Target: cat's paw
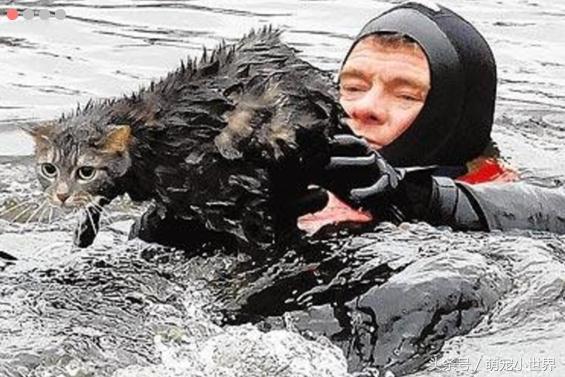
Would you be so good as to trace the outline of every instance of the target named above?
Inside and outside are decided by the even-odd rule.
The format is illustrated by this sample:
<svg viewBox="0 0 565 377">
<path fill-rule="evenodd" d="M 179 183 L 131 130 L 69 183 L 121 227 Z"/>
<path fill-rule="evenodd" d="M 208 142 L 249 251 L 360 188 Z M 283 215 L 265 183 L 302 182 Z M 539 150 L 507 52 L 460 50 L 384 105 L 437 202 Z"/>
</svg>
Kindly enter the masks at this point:
<svg viewBox="0 0 565 377">
<path fill-rule="evenodd" d="M 94 241 L 99 230 L 100 215 L 101 215 L 99 211 L 92 207 L 86 208 L 81 212 L 79 222 L 77 227 L 75 230 L 73 240 L 74 245 L 80 248 L 85 248 L 90 246 Z"/>
<path fill-rule="evenodd" d="M 161 227 L 164 220 L 164 211 L 160 210 L 154 206 L 148 209 L 140 218 L 136 219 L 133 225 L 131 226 L 128 238 L 129 240 L 137 238 L 147 242 L 156 242 Z"/>
</svg>

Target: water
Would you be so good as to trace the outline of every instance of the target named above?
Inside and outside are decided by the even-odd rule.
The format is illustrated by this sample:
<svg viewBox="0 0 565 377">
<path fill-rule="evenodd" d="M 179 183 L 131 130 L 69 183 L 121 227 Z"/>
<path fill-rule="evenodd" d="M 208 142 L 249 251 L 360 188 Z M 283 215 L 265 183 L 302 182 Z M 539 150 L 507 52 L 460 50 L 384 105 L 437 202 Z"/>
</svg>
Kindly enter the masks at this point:
<svg viewBox="0 0 565 377">
<path fill-rule="evenodd" d="M 54 214 L 38 211 L 33 219 L 33 210 L 10 222 L 0 219 L 0 376 L 182 376 L 348 376 L 346 361 L 340 350 L 323 339 L 305 339 L 294 332 L 291 327 L 262 334 L 254 325 L 218 327 L 214 310 L 216 286 L 235 263 L 232 258 L 216 256 L 189 258 L 180 252 L 161 250 L 136 241 L 127 242 L 127 228 L 142 209 L 126 202 L 113 204 L 111 218 L 93 247 L 78 252 L 70 247 L 73 219 Z M 63 21 L 11 21 L 0 17 L 0 203 L 21 201 L 37 196 L 38 188 L 27 158 L 32 148 L 30 141 L 14 126 L 22 122 L 50 119 L 93 97 L 109 97 L 127 93 L 175 68 L 187 55 L 198 56 L 203 45 L 212 47 L 222 39 L 232 42 L 252 28 L 272 23 L 286 30 L 284 40 L 301 50 L 301 56 L 319 67 L 336 71 L 351 39 L 367 19 L 398 2 L 359 0 L 348 2 L 326 0 L 256 1 L 157 1 L 50 1 L 52 9 L 64 8 L 68 17 Z M 562 376 L 565 371 L 565 250 L 563 237 L 544 233 L 464 234 L 417 224 L 403 228 L 383 230 L 375 240 L 370 235 L 353 240 L 343 248 L 356 248 L 355 242 L 367 242 L 376 264 L 388 262 L 406 265 L 447 253 L 474 266 L 480 281 L 494 274 L 498 302 L 469 334 L 446 341 L 444 352 L 414 376 L 490 375 L 506 372 L 526 376 Z M 550 186 L 560 184 L 565 179 L 563 140 L 565 136 L 565 3 L 545 0 L 456 1 L 443 2 L 474 23 L 491 44 L 498 64 L 499 86 L 494 136 L 507 160 L 529 181 Z M 43 4 L 37 1 L 17 1 L 9 6 L 40 8 Z M 431 277 L 441 277 L 442 265 L 430 258 Z M 8 1 L 0 1 L 0 8 L 7 7 Z"/>
</svg>

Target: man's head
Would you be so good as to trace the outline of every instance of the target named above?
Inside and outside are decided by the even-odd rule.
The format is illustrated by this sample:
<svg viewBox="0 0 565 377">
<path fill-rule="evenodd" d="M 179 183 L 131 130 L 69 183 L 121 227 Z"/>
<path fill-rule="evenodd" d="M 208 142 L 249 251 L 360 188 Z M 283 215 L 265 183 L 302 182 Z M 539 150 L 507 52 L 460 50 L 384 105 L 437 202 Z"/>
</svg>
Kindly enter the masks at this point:
<svg viewBox="0 0 565 377">
<path fill-rule="evenodd" d="M 340 101 L 350 118 L 349 123 L 354 133 L 367 139 L 394 166 L 405 166 L 430 164 L 451 165 L 460 165 L 481 154 L 489 143 L 493 118 L 496 87 L 496 66 L 489 46 L 477 30 L 465 20 L 448 9 L 440 6 L 430 8 L 418 3 L 410 2 L 392 8 L 367 23 L 360 32 L 347 55 L 340 73 Z"/>
<path fill-rule="evenodd" d="M 419 45 L 409 38 L 398 34 L 378 34 L 365 37 L 357 43 L 350 53 L 340 73 L 339 79 L 340 101 L 350 118 L 349 124 L 354 133 L 365 138 L 376 150 L 390 144 L 410 127 L 423 107 L 430 88 L 430 72 L 426 55 Z"/>
</svg>

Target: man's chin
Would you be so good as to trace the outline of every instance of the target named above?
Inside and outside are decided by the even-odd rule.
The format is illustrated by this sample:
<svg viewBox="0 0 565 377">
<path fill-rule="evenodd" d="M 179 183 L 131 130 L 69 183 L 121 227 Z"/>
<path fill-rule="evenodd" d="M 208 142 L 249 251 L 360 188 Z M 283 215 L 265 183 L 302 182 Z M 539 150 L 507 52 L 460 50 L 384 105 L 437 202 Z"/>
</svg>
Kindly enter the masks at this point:
<svg viewBox="0 0 565 377">
<path fill-rule="evenodd" d="M 370 140 L 367 140 L 367 141 L 372 148 L 372 149 L 376 150 L 380 150 L 384 145 Z"/>
</svg>

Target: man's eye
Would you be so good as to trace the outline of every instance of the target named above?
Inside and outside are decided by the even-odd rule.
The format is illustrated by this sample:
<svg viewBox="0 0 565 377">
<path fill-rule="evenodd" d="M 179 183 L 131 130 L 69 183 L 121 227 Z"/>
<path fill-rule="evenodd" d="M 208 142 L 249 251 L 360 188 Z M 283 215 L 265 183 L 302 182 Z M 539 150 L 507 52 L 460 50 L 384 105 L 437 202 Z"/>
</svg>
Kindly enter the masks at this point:
<svg viewBox="0 0 565 377">
<path fill-rule="evenodd" d="M 57 167 L 54 165 L 50 163 L 42 163 L 40 167 L 41 174 L 45 177 L 49 179 L 52 179 L 56 177 L 58 173 Z"/>
<path fill-rule="evenodd" d="M 93 167 L 86 166 L 84 167 L 80 167 L 77 171 L 77 175 L 79 179 L 86 181 L 92 180 L 95 177 L 96 173 L 96 169 Z"/>
<path fill-rule="evenodd" d="M 350 85 L 345 85 L 341 87 L 341 90 L 345 92 L 359 92 L 363 90 L 362 87 L 358 86 Z"/>
<path fill-rule="evenodd" d="M 396 95 L 398 96 L 397 97 L 407 101 L 419 101 L 421 100 L 420 96 L 414 94 L 400 93 Z"/>
</svg>

